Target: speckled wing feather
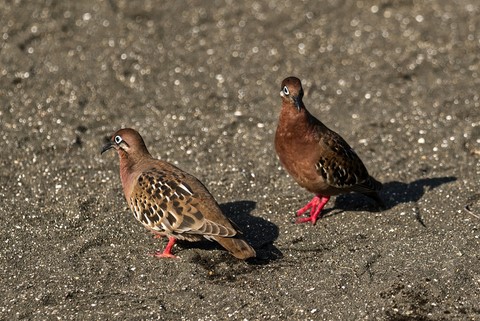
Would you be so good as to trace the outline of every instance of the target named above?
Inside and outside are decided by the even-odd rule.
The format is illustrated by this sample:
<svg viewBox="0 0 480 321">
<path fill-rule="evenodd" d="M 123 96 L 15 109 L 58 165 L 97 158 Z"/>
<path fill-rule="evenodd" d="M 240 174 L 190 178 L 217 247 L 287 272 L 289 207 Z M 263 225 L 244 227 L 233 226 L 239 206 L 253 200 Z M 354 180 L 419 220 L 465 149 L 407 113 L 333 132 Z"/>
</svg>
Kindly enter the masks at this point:
<svg viewBox="0 0 480 321">
<path fill-rule="evenodd" d="M 371 180 L 367 170 L 360 158 L 356 153 L 341 136 L 323 126 L 324 127 L 318 130 L 322 133 L 319 139 L 320 153 L 318 162 L 315 164 L 317 171 L 330 186 L 341 189 L 347 189 L 354 190 L 358 192 L 368 192 L 379 189 L 374 182 L 379 183 Z"/>
<path fill-rule="evenodd" d="M 172 235 L 179 239 L 198 240 L 203 236 L 208 239 L 215 236 L 228 237 L 235 236 L 237 233 L 233 227 L 222 225 L 207 219 L 202 211 L 203 205 L 199 202 L 215 202 L 214 200 L 203 197 L 200 200 L 198 194 L 186 181 L 185 177 L 179 177 L 178 174 L 155 168 L 145 171 L 138 177 L 137 182 L 133 188 L 129 204 L 137 220 L 141 222 L 147 228 L 161 235 Z M 201 195 L 209 192 L 205 191 L 200 191 Z M 198 185 L 194 187 L 198 190 Z"/>
</svg>

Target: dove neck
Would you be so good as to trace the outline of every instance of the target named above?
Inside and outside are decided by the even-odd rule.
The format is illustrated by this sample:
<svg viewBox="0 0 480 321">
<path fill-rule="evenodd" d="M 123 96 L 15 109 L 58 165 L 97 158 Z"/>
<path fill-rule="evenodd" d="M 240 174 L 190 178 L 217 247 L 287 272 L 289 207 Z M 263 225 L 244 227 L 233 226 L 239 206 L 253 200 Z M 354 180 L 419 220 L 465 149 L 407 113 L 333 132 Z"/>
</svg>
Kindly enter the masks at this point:
<svg viewBox="0 0 480 321">
<path fill-rule="evenodd" d="M 129 154 L 124 153 L 120 155 L 120 175 L 122 184 L 127 202 L 129 201 L 130 196 L 133 186 L 136 182 L 137 178 L 145 167 L 147 163 L 153 160 L 152 156 L 148 153 L 143 155 Z"/>
</svg>

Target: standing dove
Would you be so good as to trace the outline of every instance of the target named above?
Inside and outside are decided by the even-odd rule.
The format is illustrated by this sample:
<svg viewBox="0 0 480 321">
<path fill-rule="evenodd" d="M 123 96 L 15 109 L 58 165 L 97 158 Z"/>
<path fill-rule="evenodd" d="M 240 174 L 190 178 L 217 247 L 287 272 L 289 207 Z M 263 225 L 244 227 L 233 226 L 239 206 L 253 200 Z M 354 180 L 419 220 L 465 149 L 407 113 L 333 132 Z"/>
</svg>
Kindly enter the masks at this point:
<svg viewBox="0 0 480 321">
<path fill-rule="evenodd" d="M 112 148 L 116 150 L 120 158 L 120 175 L 124 193 L 126 200 L 136 219 L 156 235 L 169 237 L 168 244 L 163 252 L 157 251 L 153 256 L 160 257 L 176 257 L 170 252 L 177 239 L 192 241 L 197 241 L 203 238 L 216 241 L 237 258 L 244 259 L 256 256 L 254 249 L 245 241 L 236 227 L 225 217 L 214 198 L 205 187 L 197 178 L 168 163 L 152 157 L 139 133 L 132 129 L 127 128 L 118 130 L 111 138 L 110 142 L 102 148 L 102 154 Z"/>
<path fill-rule="evenodd" d="M 282 81 L 281 88 L 282 105 L 275 137 L 275 149 L 282 165 L 300 186 L 315 194 L 314 198 L 305 206 L 296 212 L 298 217 L 310 210 L 310 217 L 297 218 L 296 223 L 310 222 L 315 224 L 323 208 L 331 196 L 351 192 L 358 192 L 371 198 L 383 207 L 383 203 L 377 192 L 381 189 L 382 184 L 369 175 L 368 171 L 359 157 L 355 152 L 341 136 L 327 127 L 307 110 L 302 100 L 304 92 L 300 80 L 295 77 L 288 77 Z"/>
</svg>

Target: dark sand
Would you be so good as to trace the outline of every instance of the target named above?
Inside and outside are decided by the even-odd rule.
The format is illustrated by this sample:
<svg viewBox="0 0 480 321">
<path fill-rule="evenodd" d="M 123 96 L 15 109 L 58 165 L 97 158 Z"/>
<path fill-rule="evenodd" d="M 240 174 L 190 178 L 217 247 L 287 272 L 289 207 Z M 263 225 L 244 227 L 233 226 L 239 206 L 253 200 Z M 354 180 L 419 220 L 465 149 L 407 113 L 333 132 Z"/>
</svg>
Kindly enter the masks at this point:
<svg viewBox="0 0 480 321">
<path fill-rule="evenodd" d="M 0 221 L 0 319 L 67 320 L 441 320 L 480 320 L 480 142 L 480 2 L 472 0 L 416 1 L 184 1 L 1 1 L 0 6 Z M 165 246 L 165 240 L 155 240 L 134 219 L 123 198 L 118 172 L 118 161 L 114 153 L 100 156 L 100 148 L 107 137 L 120 127 L 134 127 L 142 133 L 153 155 L 173 163 L 201 179 L 259 252 L 260 259 L 250 263 L 240 262 L 212 243 L 180 243 L 174 250 L 181 260 L 156 259 L 146 255 Z M 280 80 L 294 74 L 302 79 L 306 93 L 304 100 L 311 112 L 340 134 L 355 148 L 373 175 L 383 182 L 387 209 L 378 213 L 367 198 L 353 194 L 332 198 L 317 226 L 292 224 L 295 211 L 312 198 L 282 170 L 272 147 L 280 103 Z"/>
</svg>

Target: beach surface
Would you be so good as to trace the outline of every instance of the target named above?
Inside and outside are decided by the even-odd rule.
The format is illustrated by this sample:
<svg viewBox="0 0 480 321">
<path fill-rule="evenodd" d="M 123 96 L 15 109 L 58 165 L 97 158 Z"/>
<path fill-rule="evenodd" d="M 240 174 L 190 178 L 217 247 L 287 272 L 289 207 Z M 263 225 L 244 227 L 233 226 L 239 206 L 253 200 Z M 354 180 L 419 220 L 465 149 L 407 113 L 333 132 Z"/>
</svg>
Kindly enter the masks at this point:
<svg viewBox="0 0 480 321">
<path fill-rule="evenodd" d="M 480 320 L 480 2 L 471 0 L 403 1 L 125 1 L 0 1 L 0 206 L 0 320 Z M 239 226 L 248 241 L 257 249 L 258 258 L 243 263 L 215 244 L 179 242 L 173 250 L 180 259 L 158 259 L 148 255 L 166 246 L 166 239 L 156 239 L 135 220 L 124 199 L 118 171 L 118 158 L 113 152 L 100 155 L 100 149 L 116 130 L 128 126 L 139 130 L 153 156 L 172 163 L 199 178 L 216 198 L 226 215 Z M 332 197 L 317 224 L 294 224 L 295 212 L 314 196 L 298 186 L 281 167 L 274 150 L 273 140 L 281 105 L 280 82 L 289 75 L 301 78 L 305 92 L 304 103 L 311 113 L 339 134 L 356 150 L 371 174 L 385 185 L 381 193 L 387 208 L 380 211 L 365 196 L 354 194 Z"/>
</svg>

